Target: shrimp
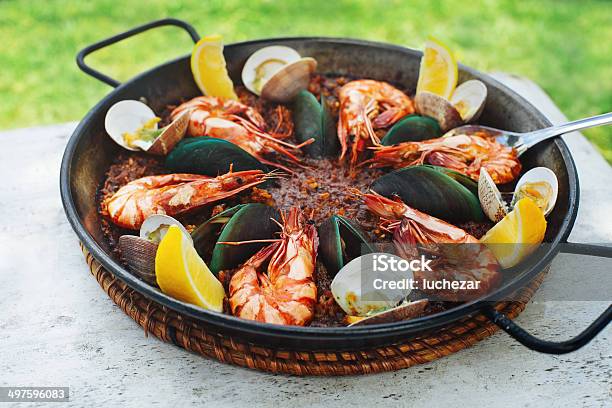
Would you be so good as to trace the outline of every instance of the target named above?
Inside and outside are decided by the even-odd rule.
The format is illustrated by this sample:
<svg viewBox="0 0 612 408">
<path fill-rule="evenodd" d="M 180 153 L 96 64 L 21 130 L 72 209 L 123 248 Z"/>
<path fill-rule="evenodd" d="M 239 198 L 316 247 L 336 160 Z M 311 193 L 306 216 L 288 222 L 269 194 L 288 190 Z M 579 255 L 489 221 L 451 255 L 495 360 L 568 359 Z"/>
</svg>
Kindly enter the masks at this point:
<svg viewBox="0 0 612 408">
<path fill-rule="evenodd" d="M 227 173 L 214 178 L 202 175 L 180 173 L 143 177 L 130 182 L 121 188 L 113 195 L 102 202 L 102 211 L 107 214 L 113 223 L 121 227 L 134 230 L 139 229 L 144 220 L 151 215 L 158 214 L 164 214 L 172 216 L 199 208 L 209 203 L 227 198 L 245 190 L 260 184 L 272 176 L 266 174 L 259 170 L 254 170 L 235 172 L 231 170 Z"/>
<path fill-rule="evenodd" d="M 307 325 L 312 320 L 317 299 L 317 290 L 314 279 L 318 238 L 314 225 L 306 223 L 298 207 L 291 209 L 282 229 L 280 240 L 262 249 L 244 263 L 232 277 L 229 286 L 229 301 L 232 314 L 241 318 L 285 325 Z M 261 271 L 263 265 L 269 259 L 267 274 Z"/>
<path fill-rule="evenodd" d="M 398 198 L 390 199 L 375 193 L 363 194 L 364 202 L 370 211 L 388 220 L 396 220 L 390 224 L 393 234 L 393 242 L 399 255 L 406 259 L 413 259 L 421 253 L 434 254 L 437 258 L 431 265 L 431 271 L 418 270 L 413 273 L 417 282 L 429 281 L 472 282 L 473 287 L 469 290 L 457 288 L 432 289 L 422 286 L 421 291 L 442 300 L 455 302 L 472 300 L 489 293 L 499 285 L 502 277 L 499 265 L 493 253 L 473 236 L 464 230 L 408 206 Z"/>
<path fill-rule="evenodd" d="M 205 136 L 223 139 L 235 144 L 267 164 L 286 169 L 281 165 L 264 159 L 263 155 L 275 152 L 284 155 L 294 162 L 299 163 L 300 159 L 287 149 L 297 150 L 306 145 L 312 143 L 315 139 L 310 139 L 296 146 L 283 140 L 292 135 L 292 122 L 285 119 L 282 107 L 278 106 L 276 110 L 278 115 L 278 123 L 273 134 L 265 132 L 266 123 L 261 115 L 253 108 L 234 100 L 224 100 L 220 98 L 207 96 L 200 96 L 184 103 L 174 109 L 170 115 L 173 120 L 186 110 L 190 110 L 190 115 L 188 132 L 192 136 Z M 276 132 L 282 127 L 283 123 L 288 124 L 288 130 L 283 133 Z"/>
<path fill-rule="evenodd" d="M 349 137 L 353 137 L 351 152 L 351 165 L 355 166 L 361 152 L 363 152 L 368 144 L 379 145 L 380 141 L 374 130 L 388 127 L 403 117 L 414 112 L 414 106 L 412 100 L 402 92 L 386 82 L 371 80 L 357 80 L 348 83 L 341 88 L 339 92 L 340 111 L 338 125 L 338 136 L 341 146 L 341 159 L 343 159 L 348 151 Z"/>
<path fill-rule="evenodd" d="M 519 174 L 521 170 L 521 165 L 515 149 L 502 145 L 493 138 L 484 134 L 464 135 L 443 137 L 417 142 L 405 142 L 392 146 L 376 146 L 372 159 L 361 164 L 369 164 L 373 167 L 391 167 L 398 168 L 425 163 L 445 167 L 457 171 L 470 177 L 477 181 L 483 166 L 489 173 L 496 184 L 502 184 L 513 181 Z"/>
</svg>

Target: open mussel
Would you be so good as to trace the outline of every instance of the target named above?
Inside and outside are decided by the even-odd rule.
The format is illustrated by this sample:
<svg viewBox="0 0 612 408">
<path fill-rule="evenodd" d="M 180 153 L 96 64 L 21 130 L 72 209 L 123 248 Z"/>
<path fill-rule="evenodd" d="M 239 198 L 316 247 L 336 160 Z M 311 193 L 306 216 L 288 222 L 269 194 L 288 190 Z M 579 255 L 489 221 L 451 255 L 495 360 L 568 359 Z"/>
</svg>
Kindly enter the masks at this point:
<svg viewBox="0 0 612 408">
<path fill-rule="evenodd" d="M 158 246 L 170 225 L 177 225 L 188 238 L 189 234 L 182 224 L 174 218 L 161 214 L 148 217 L 143 223 L 139 232 L 139 236 L 129 235 L 123 235 L 119 237 L 118 246 L 121 251 L 123 258 L 131 272 L 138 276 L 150 284 L 156 284 L 155 269 L 155 258 Z"/>
<path fill-rule="evenodd" d="M 311 74 L 315 71 L 317 64 L 316 60 L 310 57 L 302 58 L 297 51 L 289 47 L 276 45 L 259 49 L 248 58 L 242 70 L 242 81 L 249 90 L 257 95 L 261 95 L 263 98 L 282 103 L 290 102 L 300 90 L 307 89 Z"/>
<path fill-rule="evenodd" d="M 206 221 L 193 231 L 192 235 L 195 249 L 203 259 L 209 260 L 208 264 L 211 271 L 216 275 L 222 270 L 232 269 L 237 267 L 265 245 L 269 244 L 269 240 L 278 238 L 280 217 L 278 210 L 267 205 L 256 203 L 250 203 L 236 206 L 222 212 Z M 264 242 L 241 243 L 247 241 L 263 241 Z"/>
<path fill-rule="evenodd" d="M 168 126 L 158 130 L 158 123 L 160 119 L 146 104 L 135 100 L 123 100 L 113 105 L 108 111 L 105 118 L 105 128 L 110 137 L 118 144 L 124 148 L 133 151 L 143 150 L 151 154 L 164 156 L 168 154 L 185 135 L 189 124 L 189 112 L 177 116 Z"/>
<path fill-rule="evenodd" d="M 430 117 L 417 115 L 409 115 L 394 124 L 381 140 L 381 145 L 389 146 L 409 141 L 419 141 L 436 138 L 442 136 L 442 131 L 437 121 Z"/>
<path fill-rule="evenodd" d="M 206 175 L 213 177 L 226 173 L 232 167 L 233 171 L 256 170 L 269 171 L 268 167 L 244 150 L 232 143 L 222 139 L 206 137 L 195 137 L 182 140 L 167 157 L 165 162 L 165 166 L 172 171 Z"/>
<path fill-rule="evenodd" d="M 366 235 L 356 223 L 340 215 L 333 215 L 321 224 L 318 229 L 319 241 L 319 254 L 328 272 L 330 278 L 334 277 L 342 267 L 352 260 L 364 254 L 374 252 L 375 250 Z"/>
<path fill-rule="evenodd" d="M 399 169 L 378 178 L 371 186 L 372 190 L 386 197 L 398 196 L 408 205 L 432 216 L 451 222 L 481 221 L 485 218 L 477 196 L 474 192 L 478 188 L 465 178 L 459 178 L 462 182 L 458 181 L 449 169 L 439 169 L 434 166 L 419 165 Z M 468 184 L 469 188 L 461 182 Z"/>
<path fill-rule="evenodd" d="M 316 158 L 321 158 L 335 155 L 339 150 L 339 142 L 336 133 L 336 126 L 331 114 L 329 105 L 324 95 L 321 95 L 320 103 L 313 94 L 305 90 L 299 92 L 293 100 L 293 110 L 294 134 L 298 142 L 304 142 L 314 137 L 314 142 L 304 147 L 303 150 L 310 156 Z"/>
</svg>

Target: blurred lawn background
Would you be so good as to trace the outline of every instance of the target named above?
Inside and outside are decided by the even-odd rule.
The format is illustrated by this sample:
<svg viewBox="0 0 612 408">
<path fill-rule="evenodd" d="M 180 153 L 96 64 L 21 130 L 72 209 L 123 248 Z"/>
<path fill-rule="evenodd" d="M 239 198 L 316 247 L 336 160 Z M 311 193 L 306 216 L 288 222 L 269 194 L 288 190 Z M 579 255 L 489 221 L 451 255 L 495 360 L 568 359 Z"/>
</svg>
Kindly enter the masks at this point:
<svg viewBox="0 0 612 408">
<path fill-rule="evenodd" d="M 6 129 L 78 120 L 111 89 L 79 71 L 74 61 L 78 50 L 95 41 L 151 20 L 169 16 L 186 20 L 195 26 L 201 35 L 220 32 L 228 42 L 265 37 L 303 35 L 344 36 L 382 41 L 420 48 L 428 35 L 437 37 L 452 48 L 461 62 L 483 71 L 504 71 L 529 77 L 543 87 L 571 120 L 612 110 L 612 2 L 605 0 L 548 1 L 476 0 L 467 2 L 424 0 L 406 0 L 386 1 L 360 0 L 351 1 L 321 0 L 296 1 L 182 0 L 123 1 L 109 0 L 61 1 L 0 0 L 0 129 Z M 190 52 L 191 46 L 188 36 L 177 28 L 160 29 L 123 42 L 88 58 L 87 62 L 121 81 L 169 59 Z M 587 130 L 585 135 L 597 145 L 607 159 L 612 163 L 612 127 Z"/>
</svg>

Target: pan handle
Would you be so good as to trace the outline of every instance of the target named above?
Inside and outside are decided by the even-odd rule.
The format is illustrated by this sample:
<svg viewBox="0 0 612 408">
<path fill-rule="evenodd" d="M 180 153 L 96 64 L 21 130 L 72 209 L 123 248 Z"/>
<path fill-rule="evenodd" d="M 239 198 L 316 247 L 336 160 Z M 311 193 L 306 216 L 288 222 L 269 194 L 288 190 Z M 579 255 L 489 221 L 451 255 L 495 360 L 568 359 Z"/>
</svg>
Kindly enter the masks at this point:
<svg viewBox="0 0 612 408">
<path fill-rule="evenodd" d="M 581 333 L 574 337 L 565 341 L 557 342 L 542 340 L 530 334 L 510 319 L 504 314 L 498 311 L 491 305 L 487 305 L 482 310 L 485 316 L 520 343 L 532 350 L 548 354 L 565 354 L 577 350 L 585 345 L 600 333 L 612 320 L 612 305 L 609 305 L 605 311 Z M 568 253 L 612 258 L 612 247 L 608 246 L 567 242 L 562 247 L 560 252 Z"/>
<path fill-rule="evenodd" d="M 157 27 L 170 25 L 179 27 L 185 30 L 196 43 L 200 38 L 195 28 L 186 22 L 175 18 L 166 18 L 164 19 L 156 20 L 131 29 L 100 41 L 90 45 L 84 48 L 78 53 L 76 58 L 77 64 L 82 71 L 103 82 L 113 87 L 119 86 L 120 82 L 87 65 L 84 60 L 86 56 L 96 51 L 115 43 L 143 32 Z"/>
</svg>

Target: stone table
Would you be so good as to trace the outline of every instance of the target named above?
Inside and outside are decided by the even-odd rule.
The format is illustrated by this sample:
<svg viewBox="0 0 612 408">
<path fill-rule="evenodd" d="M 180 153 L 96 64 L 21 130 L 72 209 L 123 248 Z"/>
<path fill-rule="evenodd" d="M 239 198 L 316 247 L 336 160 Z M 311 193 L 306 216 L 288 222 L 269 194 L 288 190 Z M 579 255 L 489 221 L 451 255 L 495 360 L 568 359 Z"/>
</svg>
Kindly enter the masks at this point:
<svg viewBox="0 0 612 408">
<path fill-rule="evenodd" d="M 329 407 L 364 406 L 456 406 L 463 400 L 473 406 L 611 406 L 611 342 L 609 327 L 585 348 L 567 355 L 553 356 L 531 352 L 501 332 L 470 348 L 431 363 L 396 372 L 356 377 L 326 378 L 302 378 L 262 373 L 217 363 L 148 336 L 108 298 L 90 274 L 61 205 L 58 186 L 60 161 L 66 142 L 76 123 L 16 130 L 0 133 L 2 187 L 0 191 L 0 338 L 0 386 L 70 386 L 70 401 L 67 406 L 86 407 L 139 405 L 184 407 L 194 405 L 310 406 L 324 404 Z M 560 340 L 576 334 L 606 308 L 607 301 L 559 301 L 554 295 L 584 274 L 584 280 L 598 284 L 596 273 L 611 265 L 603 259 L 559 254 L 540 290 L 517 321 L 528 330 L 544 338 Z M 570 240 L 578 242 L 612 242 L 612 188 L 612 169 L 581 134 L 564 135 L 577 162 L 582 191 L 579 215 Z M 540 108 L 555 123 L 566 119 L 545 94 L 532 82 L 498 73 L 499 78 Z"/>
</svg>

